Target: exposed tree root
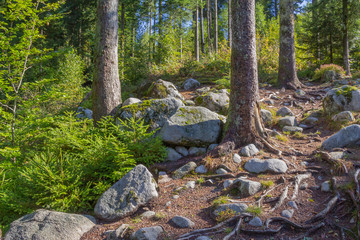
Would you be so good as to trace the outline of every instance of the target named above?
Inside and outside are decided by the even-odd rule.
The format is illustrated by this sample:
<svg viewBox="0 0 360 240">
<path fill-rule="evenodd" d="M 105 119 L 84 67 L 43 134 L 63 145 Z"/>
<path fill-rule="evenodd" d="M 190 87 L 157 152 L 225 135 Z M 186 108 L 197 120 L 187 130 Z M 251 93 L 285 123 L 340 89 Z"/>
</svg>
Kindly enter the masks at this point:
<svg viewBox="0 0 360 240">
<path fill-rule="evenodd" d="M 279 184 L 268 190 L 263 194 L 260 196 L 260 198 L 254 203 L 258 205 L 258 207 L 261 207 L 262 203 L 263 200 L 265 196 L 266 196 L 272 191 L 278 187 L 284 184 L 283 183 Z"/>
<path fill-rule="evenodd" d="M 358 177 L 360 173 L 360 169 L 357 169 L 354 175 L 354 181 L 356 185 L 356 194 L 358 199 L 360 200 L 360 188 L 359 184 Z"/>
<path fill-rule="evenodd" d="M 320 151 L 316 151 L 315 154 L 319 154 L 321 159 L 327 162 L 332 165 L 333 170 L 339 173 L 344 173 L 348 174 L 348 169 L 344 162 L 343 162 L 340 160 L 333 158 L 326 152 Z"/>
<path fill-rule="evenodd" d="M 282 205 L 284 201 L 287 197 L 288 191 L 289 186 L 286 186 L 285 190 L 284 190 L 279 199 L 279 200 L 273 208 L 272 209 L 271 208 L 269 212 L 273 212 L 274 211 Z"/>
<path fill-rule="evenodd" d="M 243 232 L 249 234 L 258 234 L 269 235 L 273 235 L 279 233 L 282 229 L 284 227 L 280 227 L 277 229 L 267 229 L 263 230 L 253 229 L 240 229 L 242 233 Z"/>
<path fill-rule="evenodd" d="M 290 226 L 296 229 L 303 230 L 311 229 L 314 226 L 312 225 L 301 225 L 291 221 L 291 220 L 288 219 L 283 217 L 274 217 L 267 219 L 265 223 L 266 228 L 269 228 L 270 223 L 275 222 L 282 222 L 282 223 Z"/>
<path fill-rule="evenodd" d="M 240 231 L 240 227 L 242 222 L 242 218 L 240 218 L 237 223 L 234 229 L 232 229 L 234 230 L 222 239 L 225 240 L 229 240 L 234 236 L 238 236 L 238 235 Z"/>
<path fill-rule="evenodd" d="M 308 178 L 312 175 L 309 173 L 305 174 L 297 175 L 295 178 L 295 183 L 293 195 L 292 194 L 291 200 L 292 200 L 296 199 L 301 181 L 303 181 L 303 180 Z"/>
<path fill-rule="evenodd" d="M 336 204 L 340 197 L 339 194 L 336 194 L 328 203 L 326 207 L 322 211 L 317 214 L 312 218 L 305 222 L 308 223 L 306 224 L 312 223 L 324 218 Z"/>
<path fill-rule="evenodd" d="M 312 233 L 325 226 L 325 224 L 326 223 L 322 222 L 318 224 L 309 229 L 307 232 L 299 237 L 292 239 L 293 240 L 302 240 L 306 237 L 312 234 Z"/>
<path fill-rule="evenodd" d="M 233 174 L 229 173 L 225 174 L 221 174 L 213 175 L 203 176 L 204 179 L 219 178 L 235 178 L 235 176 Z"/>
</svg>

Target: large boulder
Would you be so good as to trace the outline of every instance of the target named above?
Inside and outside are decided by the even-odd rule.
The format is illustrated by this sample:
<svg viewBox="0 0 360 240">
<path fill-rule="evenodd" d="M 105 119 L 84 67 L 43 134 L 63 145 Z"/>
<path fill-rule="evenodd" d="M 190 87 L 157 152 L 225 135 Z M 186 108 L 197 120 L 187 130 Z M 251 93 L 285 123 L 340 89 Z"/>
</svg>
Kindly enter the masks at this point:
<svg viewBox="0 0 360 240">
<path fill-rule="evenodd" d="M 5 234 L 5 240 L 80 240 L 83 234 L 90 230 L 96 224 L 95 218 L 88 216 L 58 212 L 40 209 L 33 213 L 26 215 L 11 223 L 9 231 Z"/>
<path fill-rule="evenodd" d="M 188 106 L 179 108 L 177 112 L 167 120 L 164 125 L 160 131 L 160 135 L 163 141 L 168 144 L 172 145 L 181 146 L 186 146 L 190 147 L 195 146 L 200 147 L 205 146 L 209 146 L 210 144 L 217 143 L 220 137 L 223 124 L 225 117 L 222 116 L 203 107 L 193 107 Z"/>
<path fill-rule="evenodd" d="M 152 98 L 163 98 L 174 97 L 179 99 L 184 100 L 184 96 L 179 92 L 173 83 L 169 82 L 160 79 L 158 80 L 152 84 L 148 91 L 147 95 Z"/>
<path fill-rule="evenodd" d="M 187 79 L 183 84 L 183 88 L 186 90 L 194 89 L 195 88 L 200 87 L 201 83 L 200 85 L 200 82 L 194 79 L 190 78 L 191 79 Z"/>
<path fill-rule="evenodd" d="M 330 90 L 325 96 L 323 102 L 323 108 L 325 113 L 327 114 L 331 114 L 344 111 L 353 111 L 360 112 L 360 90 L 358 87 L 346 85 L 341 87 Z"/>
<path fill-rule="evenodd" d="M 133 104 L 135 104 L 141 102 L 141 101 L 140 99 L 131 97 L 131 98 L 126 99 L 123 103 L 122 106 L 123 107 Z"/>
<path fill-rule="evenodd" d="M 334 148 L 341 148 L 353 145 L 357 145 L 360 144 L 360 125 L 356 124 L 345 127 L 341 130 L 323 142 L 322 147 L 322 148 L 330 151 Z"/>
<path fill-rule="evenodd" d="M 122 107 L 116 116 L 120 119 L 123 120 L 131 119 L 133 116 L 137 120 L 141 118 L 146 124 L 150 124 L 150 130 L 154 130 L 160 128 L 165 124 L 166 120 L 176 113 L 177 110 L 184 105 L 182 101 L 176 98 L 171 97 L 169 98 L 161 99 L 147 100 L 133 104 Z M 118 124 L 120 122 L 117 120 Z"/>
<path fill-rule="evenodd" d="M 229 101 L 230 101 L 228 93 L 226 89 L 224 90 L 226 91 L 213 92 L 209 92 L 196 98 L 196 104 L 207 108 L 212 111 L 214 111 L 220 114 L 227 115 L 227 114 L 229 107 Z"/>
<path fill-rule="evenodd" d="M 239 178 L 235 180 L 233 184 L 237 184 L 238 185 L 238 189 L 240 193 L 240 197 L 241 197 L 245 198 L 253 195 L 260 191 L 262 188 L 262 186 L 260 182 L 252 181 L 247 179 Z"/>
<path fill-rule="evenodd" d="M 252 159 L 247 162 L 246 163 L 244 167 L 247 171 L 254 173 L 261 173 L 265 172 L 278 173 L 284 173 L 286 172 L 288 168 L 285 162 L 281 160 L 277 159 L 267 159 L 265 160 L 255 159 L 256 158 Z"/>
<path fill-rule="evenodd" d="M 138 165 L 129 172 L 121 179 L 113 185 L 113 186 L 103 193 L 97 202 L 94 211 L 96 216 L 104 220 L 112 221 L 117 220 L 134 212 L 141 206 L 143 206 L 151 200 L 158 197 L 157 186 L 156 182 L 151 174 L 146 167 L 142 165 Z"/>
<path fill-rule="evenodd" d="M 341 74 L 333 70 L 326 70 L 321 77 L 321 81 L 324 82 L 333 82 L 337 80 L 340 80 L 342 78 Z"/>
<path fill-rule="evenodd" d="M 344 122 L 348 122 L 355 121 L 355 119 L 352 113 L 353 112 L 347 111 L 343 111 L 345 112 L 341 112 L 333 116 L 332 119 L 333 121 Z"/>
</svg>

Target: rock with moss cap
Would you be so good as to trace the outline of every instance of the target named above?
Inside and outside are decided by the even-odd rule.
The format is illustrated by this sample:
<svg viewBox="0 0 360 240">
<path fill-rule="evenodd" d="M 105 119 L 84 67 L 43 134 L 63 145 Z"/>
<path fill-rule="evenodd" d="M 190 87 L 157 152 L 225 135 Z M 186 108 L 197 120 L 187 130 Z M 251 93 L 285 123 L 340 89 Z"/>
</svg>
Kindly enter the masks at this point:
<svg viewBox="0 0 360 240">
<path fill-rule="evenodd" d="M 163 127 L 160 131 L 160 135 L 163 141 L 168 144 L 173 145 L 179 146 L 198 147 L 206 147 L 213 143 L 217 143 L 221 135 L 222 128 L 225 117 L 222 116 L 203 107 L 193 107 L 188 106 L 179 108 L 177 112 L 167 120 Z"/>
<path fill-rule="evenodd" d="M 214 92 L 209 92 L 196 98 L 196 103 L 197 105 L 205 107 L 212 111 L 214 111 L 220 114 L 222 114 L 227 115 L 227 114 L 229 107 L 229 98 L 227 90 L 222 91 Z"/>
<path fill-rule="evenodd" d="M 328 114 L 333 114 L 338 112 L 347 111 L 353 111 L 360 112 L 360 90 L 358 87 L 346 85 L 341 87 L 330 90 L 325 96 L 323 102 L 323 108 L 325 113 Z"/>
<path fill-rule="evenodd" d="M 132 118 L 134 116 L 136 120 L 143 119 L 146 124 L 150 124 L 150 130 L 154 130 L 162 127 L 168 118 L 175 114 L 178 109 L 184 105 L 182 101 L 176 98 L 171 97 L 169 98 L 161 99 L 147 100 L 129 105 L 122 107 L 119 111 L 116 117 L 124 121 Z M 117 121 L 118 125 L 120 122 L 118 119 Z"/>
<path fill-rule="evenodd" d="M 184 99 L 183 95 L 179 92 L 173 83 L 169 82 L 160 79 L 158 80 L 152 84 L 147 93 L 148 97 L 155 98 L 164 98 L 173 97 L 177 98 L 181 100 L 185 100 Z"/>
</svg>

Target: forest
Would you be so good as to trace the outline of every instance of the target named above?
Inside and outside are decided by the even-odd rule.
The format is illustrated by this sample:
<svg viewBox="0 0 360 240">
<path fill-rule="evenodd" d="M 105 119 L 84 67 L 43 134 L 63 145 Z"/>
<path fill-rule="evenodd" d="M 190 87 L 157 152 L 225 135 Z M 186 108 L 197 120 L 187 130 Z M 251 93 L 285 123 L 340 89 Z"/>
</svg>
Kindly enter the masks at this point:
<svg viewBox="0 0 360 240">
<path fill-rule="evenodd" d="M 9 240 L 63 240 L 178 239 L 184 240 L 247 239 L 360 239 L 360 0 L 0 0 L 0 239 Z"/>
</svg>

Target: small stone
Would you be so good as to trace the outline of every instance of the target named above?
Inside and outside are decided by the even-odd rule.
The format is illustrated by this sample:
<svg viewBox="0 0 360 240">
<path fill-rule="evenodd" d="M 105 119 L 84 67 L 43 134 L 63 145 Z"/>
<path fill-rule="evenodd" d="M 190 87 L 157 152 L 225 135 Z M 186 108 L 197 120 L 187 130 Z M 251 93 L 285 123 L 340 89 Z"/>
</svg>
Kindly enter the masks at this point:
<svg viewBox="0 0 360 240">
<path fill-rule="evenodd" d="M 297 89 L 295 93 L 300 96 L 302 96 L 306 95 L 306 92 L 300 89 L 298 89 L 298 91 Z"/>
<path fill-rule="evenodd" d="M 214 181 L 210 179 L 209 179 L 205 181 L 206 184 L 213 185 L 214 183 Z"/>
<path fill-rule="evenodd" d="M 303 128 L 299 127 L 291 126 L 287 126 L 283 127 L 282 131 L 284 132 L 288 132 L 292 133 L 301 132 L 299 133 L 303 132 Z"/>
<path fill-rule="evenodd" d="M 298 207 L 295 201 L 289 201 L 288 204 L 289 206 L 295 209 L 298 209 Z"/>
<path fill-rule="evenodd" d="M 189 151 L 184 147 L 182 146 L 178 146 L 174 149 L 183 156 L 188 156 L 189 155 Z"/>
<path fill-rule="evenodd" d="M 346 154 L 343 152 L 331 152 L 328 154 L 332 157 L 331 158 L 337 159 L 335 160 L 342 159 L 344 158 Z"/>
<path fill-rule="evenodd" d="M 262 188 L 262 187 L 261 183 L 242 178 L 237 178 L 239 179 L 234 180 L 234 184 L 238 184 L 239 185 L 238 189 L 240 193 L 240 197 L 248 197 L 253 195 L 260 191 Z"/>
<path fill-rule="evenodd" d="M 270 99 L 269 100 L 265 100 L 264 102 L 269 105 L 274 105 L 275 104 L 274 100 Z"/>
<path fill-rule="evenodd" d="M 288 210 L 284 210 L 281 212 L 281 216 L 282 216 L 289 219 L 292 218 L 293 214 L 294 214 L 294 210 L 292 209 Z"/>
<path fill-rule="evenodd" d="M 308 184 L 306 183 L 302 183 L 299 188 L 301 189 L 299 190 L 306 190 L 308 188 Z"/>
<path fill-rule="evenodd" d="M 159 175 L 158 182 L 161 183 L 166 183 L 171 181 L 172 179 L 167 175 Z"/>
<path fill-rule="evenodd" d="M 326 181 L 322 183 L 321 186 L 321 191 L 326 192 L 330 192 L 331 188 L 330 190 L 330 182 L 328 181 Z"/>
<path fill-rule="evenodd" d="M 224 188 L 226 188 L 230 186 L 234 181 L 232 180 L 225 180 L 223 184 Z"/>
<path fill-rule="evenodd" d="M 279 119 L 278 124 L 280 126 L 295 126 L 297 125 L 296 118 L 294 116 L 290 116 L 288 117 L 283 117 Z"/>
<path fill-rule="evenodd" d="M 164 176 L 168 174 L 164 171 L 160 171 L 159 174 L 159 176 Z"/>
<path fill-rule="evenodd" d="M 277 173 L 284 173 L 286 172 L 288 168 L 286 164 L 283 160 L 275 159 L 270 159 L 262 160 L 254 158 L 245 163 L 245 164 L 244 168 L 248 171 L 254 173 L 270 172 Z"/>
<path fill-rule="evenodd" d="M 212 240 L 212 239 L 206 236 L 200 236 L 195 239 L 196 240 Z"/>
<path fill-rule="evenodd" d="M 184 176 L 192 171 L 197 167 L 196 163 L 192 162 L 191 162 L 187 163 L 187 164 L 183 166 L 178 169 L 173 173 L 172 178 L 176 180 L 176 179 L 180 179 L 184 177 Z"/>
<path fill-rule="evenodd" d="M 173 202 L 169 201 L 165 204 L 165 207 L 169 207 L 172 203 Z"/>
<path fill-rule="evenodd" d="M 355 119 L 352 113 L 353 112 L 347 111 L 343 111 L 345 112 L 341 112 L 332 117 L 333 122 L 334 121 L 345 122 L 350 122 L 355 121 Z"/>
<path fill-rule="evenodd" d="M 185 186 L 187 188 L 189 188 L 194 189 L 195 187 L 195 181 L 188 181 Z"/>
<path fill-rule="evenodd" d="M 247 157 L 253 156 L 259 153 L 259 151 L 257 147 L 253 144 L 250 144 L 246 146 L 241 149 L 240 154 L 241 155 Z"/>
<path fill-rule="evenodd" d="M 229 173 L 225 170 L 226 169 L 221 168 L 220 168 L 216 170 L 216 174 L 220 174 L 218 175 L 223 174 Z"/>
<path fill-rule="evenodd" d="M 218 145 L 219 144 L 212 144 L 208 147 L 208 151 L 211 151 L 215 149 Z"/>
<path fill-rule="evenodd" d="M 263 225 L 262 220 L 258 217 L 254 217 L 253 219 L 249 221 L 249 225 L 256 227 L 262 227 Z"/>
<path fill-rule="evenodd" d="M 201 165 L 199 166 L 195 169 L 195 173 L 202 174 L 208 173 L 206 172 L 208 171 L 207 168 L 204 166 L 206 165 Z"/>
<path fill-rule="evenodd" d="M 182 159 L 182 155 L 175 150 L 176 149 L 171 148 L 167 148 L 167 160 L 170 161 L 176 161 L 180 159 L 181 157 Z"/>
<path fill-rule="evenodd" d="M 206 148 L 191 147 L 190 149 L 189 147 L 189 155 L 194 155 L 198 156 L 202 154 L 206 153 Z"/>
<path fill-rule="evenodd" d="M 355 219 L 353 218 L 351 218 L 349 223 L 354 224 L 355 223 Z"/>
<path fill-rule="evenodd" d="M 309 117 L 311 116 L 307 117 L 304 121 L 305 124 L 312 124 L 310 125 L 317 123 L 318 122 L 318 118 L 314 117 Z"/>
<path fill-rule="evenodd" d="M 161 226 L 155 226 L 153 227 L 148 227 L 142 228 L 135 232 L 131 235 L 131 239 L 136 240 L 156 240 L 164 230 L 163 229 Z"/>
<path fill-rule="evenodd" d="M 261 117 L 263 122 L 267 124 L 271 123 L 273 119 L 272 118 L 272 113 L 270 111 L 263 109 L 261 109 L 261 113 L 260 111 Z"/>
<path fill-rule="evenodd" d="M 281 117 L 290 116 L 294 116 L 294 113 L 287 107 L 283 107 L 279 109 L 276 114 L 278 116 L 283 116 Z"/>
<path fill-rule="evenodd" d="M 245 204 L 241 203 L 233 203 L 229 204 L 224 204 L 220 205 L 215 209 L 213 213 L 215 216 L 219 216 L 221 212 L 225 212 L 229 210 L 229 209 L 231 210 L 237 215 L 244 213 L 247 209 L 249 207 Z"/>
<path fill-rule="evenodd" d="M 149 219 L 155 216 L 157 214 L 153 211 L 147 211 L 141 214 L 141 218 L 145 218 Z"/>
<path fill-rule="evenodd" d="M 195 223 L 193 222 L 189 219 L 185 217 L 181 216 L 177 216 L 173 217 L 170 221 L 177 227 L 182 228 L 191 228 L 195 226 Z"/>
<path fill-rule="evenodd" d="M 239 154 L 235 153 L 233 156 L 233 161 L 236 163 L 240 164 L 242 162 L 241 158 Z"/>
<path fill-rule="evenodd" d="M 171 198 L 176 199 L 180 198 L 179 197 L 179 195 L 175 195 Z"/>
</svg>

